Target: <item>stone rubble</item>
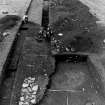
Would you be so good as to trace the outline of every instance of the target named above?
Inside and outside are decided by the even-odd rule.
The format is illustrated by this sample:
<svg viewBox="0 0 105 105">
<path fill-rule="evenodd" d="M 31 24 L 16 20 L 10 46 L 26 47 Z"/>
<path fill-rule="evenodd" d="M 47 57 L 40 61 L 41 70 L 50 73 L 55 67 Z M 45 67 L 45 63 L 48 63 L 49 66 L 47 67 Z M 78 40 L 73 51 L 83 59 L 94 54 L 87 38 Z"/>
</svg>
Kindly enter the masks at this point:
<svg viewBox="0 0 105 105">
<path fill-rule="evenodd" d="M 36 102 L 37 98 L 37 94 L 39 87 L 37 83 L 36 84 L 36 79 L 32 77 L 29 77 L 25 79 L 22 85 L 21 94 L 19 101 L 19 104 L 17 105 L 31 105 L 36 104 L 37 100 Z"/>
<path fill-rule="evenodd" d="M 95 105 L 95 102 L 89 102 L 87 103 L 85 104 L 87 105 Z"/>
</svg>

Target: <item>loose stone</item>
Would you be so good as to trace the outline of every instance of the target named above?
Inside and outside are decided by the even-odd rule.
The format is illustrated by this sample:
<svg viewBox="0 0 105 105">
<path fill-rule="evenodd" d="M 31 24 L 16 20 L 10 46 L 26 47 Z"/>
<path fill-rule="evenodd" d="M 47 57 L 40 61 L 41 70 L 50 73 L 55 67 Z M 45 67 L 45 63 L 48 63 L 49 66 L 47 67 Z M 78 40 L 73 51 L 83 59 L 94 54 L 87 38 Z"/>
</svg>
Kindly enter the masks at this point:
<svg viewBox="0 0 105 105">
<path fill-rule="evenodd" d="M 36 99 L 36 95 L 31 95 L 33 96 L 31 97 Z"/>
<path fill-rule="evenodd" d="M 38 85 L 34 86 L 32 88 L 33 91 L 37 91 L 38 89 Z"/>
<path fill-rule="evenodd" d="M 19 104 L 19 105 L 23 105 L 24 103 L 20 101 Z"/>
<path fill-rule="evenodd" d="M 28 92 L 31 92 L 33 90 L 29 87 L 27 88 Z"/>
<path fill-rule="evenodd" d="M 35 78 L 31 78 L 32 81 L 35 81 Z"/>
<path fill-rule="evenodd" d="M 22 105 L 29 105 L 29 102 L 24 102 L 24 104 Z"/>
<path fill-rule="evenodd" d="M 28 90 L 25 88 L 23 88 L 22 91 L 24 93 L 28 93 Z"/>
<path fill-rule="evenodd" d="M 46 76 L 47 76 L 47 74 L 43 74 Z"/>
<path fill-rule="evenodd" d="M 36 99 L 32 99 L 31 102 L 33 104 L 37 103 L 36 102 Z"/>
<path fill-rule="evenodd" d="M 24 97 L 20 97 L 20 101 L 24 101 Z"/>
<path fill-rule="evenodd" d="M 37 91 L 35 91 L 31 94 L 36 95 Z"/>
<path fill-rule="evenodd" d="M 28 84 L 24 83 L 23 84 L 23 88 L 29 87 L 28 86 Z"/>
</svg>

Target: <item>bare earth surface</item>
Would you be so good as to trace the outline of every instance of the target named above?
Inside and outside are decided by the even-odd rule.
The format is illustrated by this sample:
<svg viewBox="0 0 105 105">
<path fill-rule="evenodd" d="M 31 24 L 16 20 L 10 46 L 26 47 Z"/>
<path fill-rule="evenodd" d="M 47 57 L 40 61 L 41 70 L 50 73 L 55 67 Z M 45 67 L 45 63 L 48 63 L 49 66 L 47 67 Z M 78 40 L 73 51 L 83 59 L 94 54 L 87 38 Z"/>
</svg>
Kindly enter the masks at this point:
<svg viewBox="0 0 105 105">
<path fill-rule="evenodd" d="M 105 32 L 103 28 L 98 26 L 96 22 L 96 21 L 100 20 L 94 16 L 89 12 L 89 8 L 77 0 L 51 0 L 50 13 L 50 23 L 55 33 L 54 38 L 58 41 L 60 42 L 61 46 L 63 45 L 64 47 L 71 48 L 71 47 L 75 49 L 75 52 L 86 52 L 90 54 L 101 54 L 104 52 L 104 48 L 105 44 L 104 44 L 103 40 L 105 37 L 104 32 L 105 34 Z M 88 71 L 89 71 L 89 68 L 87 62 L 83 63 L 70 63 L 58 62 L 55 75 L 52 76 L 52 80 L 49 89 L 48 93 L 43 101 L 45 104 L 50 105 L 50 104 L 55 105 L 55 104 L 60 105 L 66 104 L 67 105 L 85 105 L 90 102 L 91 103 L 90 105 L 94 104 L 95 105 L 104 105 L 105 101 L 103 95 L 99 93 L 100 87 L 100 85 L 95 82 L 93 78 Z M 64 34 L 62 35 L 64 36 L 58 36 L 56 35 L 60 33 Z M 65 51 L 64 49 L 61 53 Z M 62 101 L 60 99 L 61 97 Z M 54 97 L 53 99 L 51 98 Z"/>
<path fill-rule="evenodd" d="M 20 39 L 17 43 L 20 45 L 16 47 L 16 51 L 13 58 L 21 57 L 13 61 L 17 62 L 18 72 L 15 78 L 15 85 L 14 90 L 12 93 L 13 96 L 11 102 L 14 105 L 18 105 L 18 101 L 19 99 L 21 86 L 23 81 L 25 77 L 32 76 L 38 76 L 45 77 L 46 73 L 50 80 L 47 89 L 46 93 L 45 93 L 42 101 L 37 105 L 105 105 L 105 98 L 99 91 L 101 89 L 99 84 L 96 83 L 91 75 L 87 62 L 73 62 L 78 59 L 74 59 L 72 63 L 71 62 L 63 61 L 59 61 L 59 59 L 56 63 L 56 68 L 54 73 L 54 64 L 53 59 L 49 57 L 50 53 L 49 44 L 44 41 L 40 42 L 36 42 L 36 37 L 40 27 L 38 24 L 30 23 L 28 24 L 23 26 L 23 28 L 24 29 L 20 31 Z M 97 27 L 96 22 L 98 19 L 90 14 L 87 7 L 82 4 L 76 0 L 64 0 L 65 1 L 57 0 L 51 0 L 55 3 L 52 3 L 53 6 L 50 9 L 50 23 L 51 23 L 56 34 L 60 32 L 61 32 L 65 35 L 62 37 L 54 37 L 58 40 L 62 40 L 66 47 L 67 45 L 68 47 L 70 40 L 72 43 L 73 47 L 75 47 L 77 51 L 84 52 L 100 54 L 104 51 L 104 47 L 103 40 L 105 38 L 104 34 L 104 30 Z M 7 105 L 6 103 L 9 97 L 10 96 L 6 97 L 8 90 L 7 90 L 6 94 L 2 93 L 4 100 L 0 101 L 4 104 L 2 105 Z M 3 83 L 4 87 L 8 88 L 8 83 L 7 85 L 7 81 Z M 33 16 L 37 15 L 33 13 L 34 11 L 34 7 L 30 13 Z M 75 42 L 71 41 L 76 37 L 77 37 L 78 42 Z M 29 18 L 34 21 L 35 21 L 34 18 Z M 80 41 L 80 40 L 82 36 L 82 41 Z M 86 104 L 89 103 L 91 104 Z"/>
<path fill-rule="evenodd" d="M 77 52 L 85 52 L 90 53 L 103 54 L 104 52 L 105 45 L 104 42 L 103 43 L 105 37 L 104 34 L 105 33 L 104 28 L 100 27 L 95 22 L 99 20 L 89 12 L 89 8 L 84 5 L 80 2 L 76 0 L 72 1 L 73 0 L 67 1 L 65 0 L 60 3 L 52 0 L 53 2 L 51 7 L 50 8 L 50 25 L 51 23 L 53 28 L 54 26 L 55 38 L 62 41 L 60 42 L 64 44 L 63 45 L 68 47 L 68 48 L 72 47 Z M 61 33 L 65 34 L 64 35 L 60 37 L 55 34 Z"/>
</svg>

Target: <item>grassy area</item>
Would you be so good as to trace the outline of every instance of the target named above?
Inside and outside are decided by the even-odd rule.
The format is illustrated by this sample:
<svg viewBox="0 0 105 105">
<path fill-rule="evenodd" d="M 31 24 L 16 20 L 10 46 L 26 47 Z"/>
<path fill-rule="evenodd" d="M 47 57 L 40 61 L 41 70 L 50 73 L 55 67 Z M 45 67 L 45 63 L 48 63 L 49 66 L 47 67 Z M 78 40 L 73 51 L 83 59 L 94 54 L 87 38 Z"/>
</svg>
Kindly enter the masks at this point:
<svg viewBox="0 0 105 105">
<path fill-rule="evenodd" d="M 21 18 L 19 16 L 13 15 L 6 15 L 6 16 L 0 19 L 0 31 L 2 32 L 6 30 L 14 27 L 17 23 L 17 20 L 18 22 Z"/>
</svg>

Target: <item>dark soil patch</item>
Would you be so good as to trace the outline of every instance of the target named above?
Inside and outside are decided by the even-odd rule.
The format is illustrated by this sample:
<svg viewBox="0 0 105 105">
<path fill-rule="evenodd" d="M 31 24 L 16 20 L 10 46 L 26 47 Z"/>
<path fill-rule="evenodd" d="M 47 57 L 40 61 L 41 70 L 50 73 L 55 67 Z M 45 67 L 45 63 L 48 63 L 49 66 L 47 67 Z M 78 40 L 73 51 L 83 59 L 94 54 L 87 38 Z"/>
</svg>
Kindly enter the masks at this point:
<svg viewBox="0 0 105 105">
<path fill-rule="evenodd" d="M 37 36 L 40 29 L 40 26 L 34 23 L 28 22 L 30 23 L 22 25 L 22 27 L 27 27 L 27 30 L 20 30 L 18 34 L 18 36 L 15 43 L 14 50 L 12 55 L 12 59 L 9 66 L 10 69 L 12 70 L 16 69 L 15 74 L 17 74 L 13 77 L 10 72 L 10 79 L 6 76 L 6 80 L 3 80 L 3 84 L 6 84 L 6 86 L 4 85 L 1 86 L 3 91 L 0 97 L 7 97 L 6 100 L 4 99 L 3 98 L 0 104 L 6 105 L 10 103 L 10 102 L 17 105 L 18 100 L 19 101 L 21 86 L 23 82 L 24 79 L 30 76 L 34 77 L 37 76 L 37 77 L 39 76 L 45 79 L 46 79 L 44 75 L 45 74 L 47 74 L 47 76 L 51 75 L 54 70 L 54 60 L 49 54 L 49 45 L 45 41 L 39 42 L 36 39 Z M 43 82 L 46 88 L 46 83 Z M 15 86 L 14 88 L 13 90 L 13 86 Z M 40 97 L 43 97 L 43 93 L 42 96 Z M 11 95 L 12 92 L 12 97 Z M 44 89 L 46 89 L 45 87 Z M 13 81 L 14 80 L 16 81 Z M 8 91 L 10 92 L 7 92 Z"/>
<path fill-rule="evenodd" d="M 65 46 L 67 47 L 72 46 L 78 53 L 78 51 L 81 52 L 98 53 L 102 51 L 102 38 L 104 34 L 104 32 L 98 28 L 96 22 L 98 19 L 89 12 L 89 8 L 87 7 L 77 0 L 64 0 L 60 1 L 56 0 L 52 0 L 56 5 L 50 8 L 50 23 L 54 32 L 54 36 L 56 40 L 62 41 Z M 60 38 L 57 34 L 59 33 L 63 33 L 63 36 L 61 37 Z M 75 42 L 74 43 L 75 38 L 77 38 L 77 41 Z M 79 39 L 76 37 L 81 37 L 81 39 Z"/>
<path fill-rule="evenodd" d="M 6 15 L 6 16 L 0 19 L 0 31 L 2 32 L 6 30 L 7 29 L 9 29 L 13 27 L 17 24 L 17 20 L 18 22 L 21 18 L 19 16 L 13 15 Z"/>
</svg>

